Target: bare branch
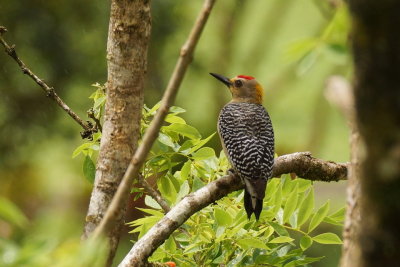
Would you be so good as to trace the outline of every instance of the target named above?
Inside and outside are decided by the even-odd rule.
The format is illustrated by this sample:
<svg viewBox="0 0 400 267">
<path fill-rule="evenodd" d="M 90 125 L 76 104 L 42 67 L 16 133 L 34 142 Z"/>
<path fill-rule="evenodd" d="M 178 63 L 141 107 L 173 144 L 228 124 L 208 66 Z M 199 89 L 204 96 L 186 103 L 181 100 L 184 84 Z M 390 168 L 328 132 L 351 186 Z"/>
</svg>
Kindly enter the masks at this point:
<svg viewBox="0 0 400 267">
<path fill-rule="evenodd" d="M 128 266 L 145 266 L 147 259 L 171 234 L 191 216 L 198 211 L 234 191 L 245 188 L 240 179 L 235 175 L 227 175 L 212 182 L 195 192 L 186 196 L 175 206 L 135 244 L 119 266 L 121 267 Z M 314 181 L 323 181 L 327 182 L 343 180 L 347 179 L 347 173 L 348 163 L 337 163 L 313 158 L 309 152 L 300 152 L 277 157 L 275 161 L 273 172 L 273 177 L 288 173 L 296 173 L 297 176 Z"/>
<path fill-rule="evenodd" d="M 298 153 L 289 154 L 278 157 L 275 161 L 273 171 L 273 177 L 278 177 L 283 174 L 290 173 L 294 173 L 298 176 L 308 180 L 315 181 L 320 181 L 329 182 L 343 180 L 347 180 L 347 170 L 349 166 L 349 163 L 337 163 L 330 161 L 326 161 L 312 157 L 311 152 L 296 152 Z"/>
<path fill-rule="evenodd" d="M 45 82 L 32 72 L 18 56 L 15 49 L 15 45 L 10 45 L 6 42 L 2 36 L 3 33 L 7 32 L 7 30 L 4 26 L 0 26 L 0 42 L 4 47 L 7 54 L 17 62 L 23 73 L 27 75 L 39 85 L 45 92 L 47 97 L 49 97 L 54 101 L 71 117 L 80 125 L 81 125 L 84 130 L 81 134 L 82 138 L 91 138 L 93 133 L 97 132 L 97 128 L 93 127 L 92 123 L 83 121 L 62 99 L 58 96 L 53 87 L 51 87 Z"/>
<path fill-rule="evenodd" d="M 129 194 L 133 179 L 138 176 L 139 171 L 158 135 L 160 129 L 168 112 L 170 107 L 174 101 L 176 95 L 188 67 L 192 59 L 194 51 L 201 34 L 215 1 L 216 0 L 205 0 L 202 10 L 200 12 L 187 40 L 181 49 L 179 58 L 162 99 L 160 108 L 152 121 L 143 138 L 143 141 L 136 151 L 133 157 L 113 199 L 103 219 L 93 234 L 95 237 L 108 232 L 110 228 L 115 222 L 115 218 L 118 218 L 123 209 L 123 206 Z"/>
</svg>

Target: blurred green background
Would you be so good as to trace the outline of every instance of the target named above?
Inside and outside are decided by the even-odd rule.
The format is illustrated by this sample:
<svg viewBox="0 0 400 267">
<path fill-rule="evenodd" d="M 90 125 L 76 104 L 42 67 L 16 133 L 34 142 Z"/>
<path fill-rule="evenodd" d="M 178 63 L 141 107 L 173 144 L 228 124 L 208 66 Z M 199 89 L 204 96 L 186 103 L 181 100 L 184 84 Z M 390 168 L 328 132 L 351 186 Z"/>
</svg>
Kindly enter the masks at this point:
<svg viewBox="0 0 400 267">
<path fill-rule="evenodd" d="M 337 109 L 329 104 L 323 94 L 327 79 L 333 75 L 351 76 L 351 67 L 347 41 L 349 23 L 345 7 L 340 1 L 310 0 L 225 0 L 218 1 L 205 28 L 194 58 L 177 97 L 176 104 L 186 109 L 185 119 L 205 136 L 215 132 L 218 112 L 230 96 L 227 89 L 207 74 L 212 71 L 231 77 L 242 74 L 255 76 L 265 89 L 265 104 L 272 118 L 276 137 L 276 152 L 280 154 L 310 150 L 314 156 L 328 160 L 345 161 L 349 160 L 348 129 L 345 120 Z M 23 252 L 29 254 L 29 247 L 39 246 L 45 252 L 65 240 L 76 240 L 81 234 L 92 185 L 85 180 L 81 168 L 83 158 L 72 159 L 71 154 L 81 142 L 78 125 L 57 107 L 32 80 L 22 74 L 16 63 L 4 53 L 0 52 L 0 196 L 10 200 L 21 209 L 30 221 L 19 226 L 0 219 L 0 262 L 10 263 Z M 15 44 L 19 56 L 36 74 L 50 84 L 73 110 L 84 118 L 91 105 L 90 94 L 95 90 L 90 84 L 106 82 L 106 47 L 109 13 L 109 1 L 47 0 L 1 1 L 0 6 L 0 25 L 7 27 L 9 31 L 5 36 L 9 43 Z M 181 47 L 201 6 L 203 1 L 167 0 L 152 0 L 152 35 L 148 58 L 148 71 L 144 102 L 150 107 L 159 101 L 177 59 Z M 317 200 L 331 199 L 333 206 L 339 207 L 345 204 L 345 183 L 326 184 L 316 183 Z M 312 256 L 326 255 L 326 259 L 312 266 L 336 266 L 340 255 L 340 246 L 316 246 L 308 253 Z M 218 138 L 214 137 L 210 143 L 217 151 L 221 150 Z M 129 242 L 125 242 L 118 254 L 123 255 L 129 247 Z"/>
</svg>

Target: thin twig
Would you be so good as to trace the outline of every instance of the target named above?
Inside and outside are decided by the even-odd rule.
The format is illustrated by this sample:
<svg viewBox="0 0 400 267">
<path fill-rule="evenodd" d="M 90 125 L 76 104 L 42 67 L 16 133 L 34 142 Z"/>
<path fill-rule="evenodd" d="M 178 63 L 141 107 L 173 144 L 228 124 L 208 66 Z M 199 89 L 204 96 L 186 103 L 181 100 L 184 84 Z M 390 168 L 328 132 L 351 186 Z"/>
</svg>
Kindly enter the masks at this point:
<svg viewBox="0 0 400 267">
<path fill-rule="evenodd" d="M 102 132 L 102 128 L 100 120 L 96 117 L 94 112 L 93 108 L 92 108 L 87 111 L 88 117 L 92 119 L 95 123 L 96 128 L 101 132 Z"/>
<path fill-rule="evenodd" d="M 176 205 L 154 226 L 135 244 L 119 266 L 121 267 L 132 266 L 146 266 L 148 257 L 179 227 L 196 212 L 220 199 L 230 193 L 237 190 L 243 189 L 244 185 L 236 175 L 232 174 L 220 178 L 212 182 L 193 193 L 186 196 Z M 310 152 L 301 152 L 281 156 L 275 159 L 273 171 L 273 176 L 277 177 L 287 173 L 294 173 L 298 176 L 313 181 L 323 181 L 327 182 L 343 180 L 347 180 L 347 169 L 350 163 L 337 163 L 329 161 L 325 161 L 312 157 Z"/>
<path fill-rule="evenodd" d="M 18 56 L 15 49 L 15 45 L 9 45 L 4 39 L 2 35 L 8 31 L 4 26 L 0 26 L 0 43 L 4 46 L 5 50 L 8 55 L 15 60 L 20 67 L 23 73 L 27 75 L 37 83 L 45 92 L 47 97 L 49 97 L 53 100 L 66 112 L 80 125 L 81 125 L 84 130 L 81 134 L 82 138 L 91 138 L 92 134 L 97 131 L 95 127 L 93 127 L 92 123 L 83 121 L 62 99 L 58 96 L 53 87 L 51 87 L 45 82 L 32 72 Z"/>
<path fill-rule="evenodd" d="M 216 0 L 205 0 L 203 7 L 191 31 L 187 40 L 181 49 L 179 58 L 161 101 L 161 105 L 145 134 L 142 142 L 136 151 L 121 182 L 105 215 L 101 222 L 92 235 L 95 237 L 108 232 L 111 226 L 115 223 L 115 219 L 123 209 L 123 207 L 129 194 L 133 179 L 138 176 L 139 171 L 159 133 L 159 131 L 171 105 L 173 104 L 174 100 L 184 76 L 193 56 L 195 48 L 215 1 Z"/>
<path fill-rule="evenodd" d="M 140 173 L 138 176 L 139 183 L 143 186 L 146 191 L 146 193 L 152 197 L 161 207 L 165 212 L 166 213 L 170 211 L 170 208 L 167 202 L 161 195 L 157 190 L 153 189 L 153 188 L 144 178 Z"/>
</svg>

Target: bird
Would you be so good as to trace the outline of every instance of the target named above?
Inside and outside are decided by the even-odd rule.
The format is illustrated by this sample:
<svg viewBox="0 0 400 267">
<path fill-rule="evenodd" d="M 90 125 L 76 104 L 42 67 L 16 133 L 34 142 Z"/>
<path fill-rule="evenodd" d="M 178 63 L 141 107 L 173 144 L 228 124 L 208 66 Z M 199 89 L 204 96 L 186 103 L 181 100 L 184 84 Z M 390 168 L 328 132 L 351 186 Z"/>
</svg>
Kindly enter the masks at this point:
<svg viewBox="0 0 400 267">
<path fill-rule="evenodd" d="M 272 123 L 269 114 L 262 104 L 263 98 L 263 88 L 254 77 L 246 75 L 239 75 L 230 79 L 222 75 L 214 73 L 209 73 L 214 77 L 228 87 L 232 95 L 232 99 L 221 110 L 218 119 L 218 131 L 221 141 L 223 149 L 234 171 L 241 179 L 245 185 L 244 194 L 244 206 L 249 220 L 253 212 L 257 220 L 259 220 L 262 209 L 268 179 L 272 177 L 272 171 L 274 160 L 274 133 Z"/>
</svg>

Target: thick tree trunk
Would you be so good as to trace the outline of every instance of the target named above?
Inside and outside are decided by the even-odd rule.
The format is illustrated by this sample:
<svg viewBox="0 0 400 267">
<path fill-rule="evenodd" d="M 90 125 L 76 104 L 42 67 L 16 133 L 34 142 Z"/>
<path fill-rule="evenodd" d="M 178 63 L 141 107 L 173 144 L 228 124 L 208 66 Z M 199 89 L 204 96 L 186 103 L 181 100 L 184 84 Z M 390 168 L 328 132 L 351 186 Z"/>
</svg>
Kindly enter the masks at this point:
<svg viewBox="0 0 400 267">
<path fill-rule="evenodd" d="M 362 222 L 360 233 L 361 262 L 352 262 L 351 266 L 398 266 L 399 259 L 400 237 L 400 113 L 400 36 L 397 29 L 400 24 L 400 1 L 390 0 L 351 0 L 349 3 L 353 18 L 353 49 L 356 73 L 355 98 L 357 121 L 360 136 L 365 145 L 360 169 L 362 196 L 361 208 Z"/>
<path fill-rule="evenodd" d="M 104 123 L 99 156 L 97 164 L 95 183 L 88 210 L 84 232 L 84 238 L 88 237 L 98 225 L 108 207 L 136 149 L 139 136 L 141 115 L 143 103 L 143 92 L 147 61 L 147 51 L 151 29 L 150 6 L 150 1 L 146 0 L 135 1 L 123 0 L 112 0 L 107 47 L 108 72 L 107 91 L 107 100 L 105 110 Z M 110 251 L 108 265 L 112 262 L 118 243 L 125 210 L 107 235 L 110 245 Z"/>
</svg>

